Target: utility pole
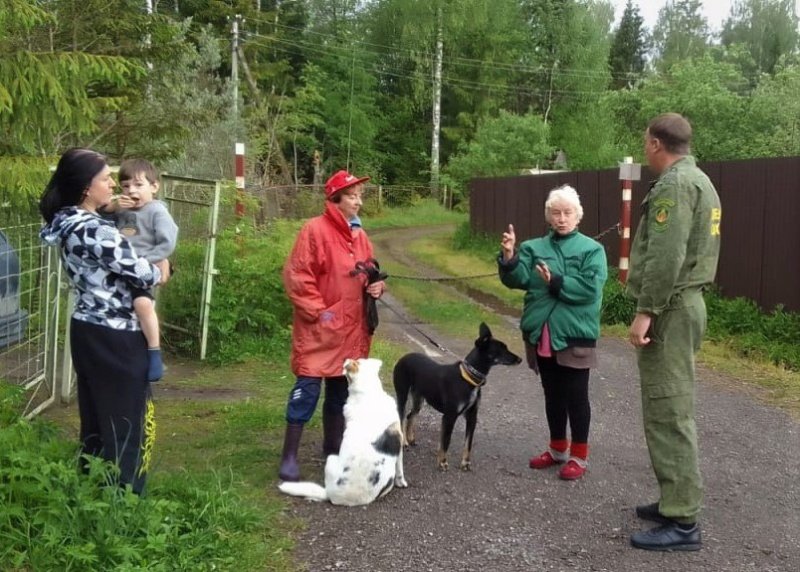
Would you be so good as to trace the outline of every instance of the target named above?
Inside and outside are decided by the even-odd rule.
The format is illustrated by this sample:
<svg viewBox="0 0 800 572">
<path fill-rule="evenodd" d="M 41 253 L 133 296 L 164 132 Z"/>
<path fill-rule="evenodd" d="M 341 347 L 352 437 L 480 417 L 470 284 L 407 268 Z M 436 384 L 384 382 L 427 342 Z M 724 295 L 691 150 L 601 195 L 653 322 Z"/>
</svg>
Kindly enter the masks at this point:
<svg viewBox="0 0 800 572">
<path fill-rule="evenodd" d="M 433 116 L 432 118 L 433 128 L 431 154 L 431 178 L 430 183 L 432 193 L 437 193 L 439 184 L 440 166 L 439 156 L 440 148 L 441 99 L 442 77 L 443 41 L 443 17 L 441 3 L 437 6 L 436 39 L 436 46 L 434 66 L 433 107 Z"/>
<path fill-rule="evenodd" d="M 153 63 L 149 60 L 149 55 L 152 45 L 152 40 L 150 31 L 152 24 L 153 4 L 153 0 L 145 0 L 145 6 L 147 17 L 147 31 L 144 38 L 145 53 L 146 51 L 148 58 L 146 61 L 146 66 L 150 74 L 152 74 L 154 68 Z M 146 89 L 146 93 L 148 100 L 152 95 L 152 90 L 151 86 L 152 78 L 148 77 Z"/>
<path fill-rule="evenodd" d="M 232 40 L 231 63 L 231 80 L 233 88 L 233 110 L 234 116 L 238 118 L 238 93 L 239 89 L 238 68 L 239 34 L 239 26 L 241 19 L 241 14 L 236 14 L 233 19 L 232 24 Z"/>
</svg>

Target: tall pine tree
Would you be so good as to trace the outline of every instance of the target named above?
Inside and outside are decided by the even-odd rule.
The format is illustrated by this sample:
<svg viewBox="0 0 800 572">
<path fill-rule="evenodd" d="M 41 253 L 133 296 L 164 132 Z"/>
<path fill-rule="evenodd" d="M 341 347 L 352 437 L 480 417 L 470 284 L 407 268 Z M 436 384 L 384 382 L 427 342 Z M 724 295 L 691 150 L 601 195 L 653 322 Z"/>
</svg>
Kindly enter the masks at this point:
<svg viewBox="0 0 800 572">
<path fill-rule="evenodd" d="M 628 0 L 619 25 L 615 32 L 609 55 L 609 65 L 612 76 L 612 86 L 616 89 L 632 87 L 645 68 L 648 39 L 643 17 L 639 14 L 639 7 L 633 5 L 631 0 Z"/>
</svg>

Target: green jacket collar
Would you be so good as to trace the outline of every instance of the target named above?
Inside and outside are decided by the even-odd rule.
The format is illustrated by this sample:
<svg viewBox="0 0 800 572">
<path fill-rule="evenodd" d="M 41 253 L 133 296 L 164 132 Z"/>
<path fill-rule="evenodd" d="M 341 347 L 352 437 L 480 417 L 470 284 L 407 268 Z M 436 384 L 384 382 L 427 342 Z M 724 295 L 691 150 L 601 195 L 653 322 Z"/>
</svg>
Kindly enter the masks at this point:
<svg viewBox="0 0 800 572">
<path fill-rule="evenodd" d="M 560 235 L 554 230 L 550 228 L 549 234 L 550 240 L 561 241 L 566 240 L 573 237 L 579 233 L 578 226 L 572 231 L 565 235 Z"/>
</svg>

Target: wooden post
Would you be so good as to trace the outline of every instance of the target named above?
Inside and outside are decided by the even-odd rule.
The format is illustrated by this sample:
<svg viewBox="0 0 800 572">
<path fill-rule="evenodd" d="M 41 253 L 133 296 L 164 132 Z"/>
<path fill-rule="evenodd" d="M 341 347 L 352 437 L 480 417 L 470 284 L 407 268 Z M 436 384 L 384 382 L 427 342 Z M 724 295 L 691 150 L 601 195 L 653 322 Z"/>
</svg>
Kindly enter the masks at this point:
<svg viewBox="0 0 800 572">
<path fill-rule="evenodd" d="M 235 143 L 235 179 L 237 192 L 236 195 L 235 214 L 237 218 L 242 218 L 245 213 L 243 198 L 245 186 L 245 145 L 242 143 Z"/>
<path fill-rule="evenodd" d="M 639 180 L 641 165 L 633 163 L 633 157 L 625 157 L 623 163 L 620 164 L 620 173 L 619 177 L 622 181 L 622 197 L 620 219 L 620 238 L 619 281 L 624 285 L 627 281 L 629 267 L 630 247 L 631 207 L 633 180 Z"/>
</svg>

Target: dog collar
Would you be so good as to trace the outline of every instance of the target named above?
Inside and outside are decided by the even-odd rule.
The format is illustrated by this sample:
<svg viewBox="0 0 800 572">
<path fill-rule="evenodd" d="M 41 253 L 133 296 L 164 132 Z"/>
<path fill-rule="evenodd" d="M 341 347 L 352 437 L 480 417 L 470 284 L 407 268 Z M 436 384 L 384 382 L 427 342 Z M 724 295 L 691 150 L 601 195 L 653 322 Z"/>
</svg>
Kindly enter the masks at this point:
<svg viewBox="0 0 800 572">
<path fill-rule="evenodd" d="M 486 376 L 478 371 L 468 363 L 465 360 L 459 363 L 462 378 L 474 387 L 480 387 L 486 383 Z"/>
</svg>

